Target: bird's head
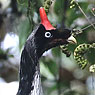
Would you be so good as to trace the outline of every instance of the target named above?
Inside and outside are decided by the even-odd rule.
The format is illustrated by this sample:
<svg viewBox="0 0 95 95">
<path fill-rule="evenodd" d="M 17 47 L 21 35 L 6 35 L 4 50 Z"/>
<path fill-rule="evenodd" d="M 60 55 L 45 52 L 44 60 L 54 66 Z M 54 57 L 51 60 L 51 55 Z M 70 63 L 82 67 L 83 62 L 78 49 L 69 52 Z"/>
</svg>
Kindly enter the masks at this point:
<svg viewBox="0 0 95 95">
<path fill-rule="evenodd" d="M 45 51 L 49 49 L 57 46 L 66 44 L 71 43 L 76 43 L 76 39 L 72 36 L 72 34 L 71 30 L 67 29 L 62 29 L 64 30 L 60 31 L 52 26 L 48 19 L 46 14 L 44 8 L 41 7 L 39 11 L 40 11 L 41 24 L 40 25 L 36 31 L 35 35 L 35 39 L 36 45 L 38 51 L 37 51 L 40 55 Z"/>
</svg>

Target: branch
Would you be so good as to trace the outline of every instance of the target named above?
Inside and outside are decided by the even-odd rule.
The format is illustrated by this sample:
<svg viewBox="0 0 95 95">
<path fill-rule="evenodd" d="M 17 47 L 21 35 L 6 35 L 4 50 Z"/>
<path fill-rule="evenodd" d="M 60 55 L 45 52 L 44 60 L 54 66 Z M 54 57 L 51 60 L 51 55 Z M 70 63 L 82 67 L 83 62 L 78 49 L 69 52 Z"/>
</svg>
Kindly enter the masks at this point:
<svg viewBox="0 0 95 95">
<path fill-rule="evenodd" d="M 80 10 L 88 21 L 92 26 L 95 30 L 95 26 L 94 25 L 89 19 L 86 15 L 84 11 L 82 9 L 78 3 L 79 2 L 74 1 L 77 5 Z"/>
</svg>

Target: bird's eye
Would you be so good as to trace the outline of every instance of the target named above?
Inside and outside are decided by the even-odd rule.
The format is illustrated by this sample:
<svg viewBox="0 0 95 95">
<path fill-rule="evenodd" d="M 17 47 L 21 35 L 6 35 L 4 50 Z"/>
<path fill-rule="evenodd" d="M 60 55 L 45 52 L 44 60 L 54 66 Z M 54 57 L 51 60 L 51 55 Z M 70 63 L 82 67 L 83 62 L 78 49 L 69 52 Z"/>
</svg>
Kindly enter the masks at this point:
<svg viewBox="0 0 95 95">
<path fill-rule="evenodd" d="M 52 36 L 50 32 L 46 32 L 45 35 L 46 39 L 47 38 L 53 37 Z"/>
</svg>

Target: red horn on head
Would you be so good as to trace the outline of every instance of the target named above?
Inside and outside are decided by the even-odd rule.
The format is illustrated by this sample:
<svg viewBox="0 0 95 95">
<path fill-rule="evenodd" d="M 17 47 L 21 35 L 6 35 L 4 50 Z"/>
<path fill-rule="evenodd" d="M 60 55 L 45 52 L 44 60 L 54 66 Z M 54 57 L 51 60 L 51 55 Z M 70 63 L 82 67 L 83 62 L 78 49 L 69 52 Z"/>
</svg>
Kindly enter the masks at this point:
<svg viewBox="0 0 95 95">
<path fill-rule="evenodd" d="M 46 30 L 48 30 L 57 29 L 53 27 L 48 19 L 45 11 L 43 7 L 40 7 L 39 11 L 40 11 L 41 24 L 45 27 Z"/>
</svg>

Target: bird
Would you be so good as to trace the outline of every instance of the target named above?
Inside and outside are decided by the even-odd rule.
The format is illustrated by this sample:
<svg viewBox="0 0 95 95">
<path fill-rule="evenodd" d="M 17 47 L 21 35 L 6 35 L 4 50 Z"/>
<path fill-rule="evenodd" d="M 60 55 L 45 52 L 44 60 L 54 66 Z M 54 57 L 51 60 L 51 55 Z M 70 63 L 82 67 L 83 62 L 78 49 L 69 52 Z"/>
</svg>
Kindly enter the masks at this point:
<svg viewBox="0 0 95 95">
<path fill-rule="evenodd" d="M 43 7 L 40 7 L 39 10 L 41 21 L 41 22 L 33 31 L 29 36 L 25 43 L 25 44 L 22 51 L 20 63 L 19 78 L 19 86 L 18 90 L 17 95 L 43 95 L 43 93 L 41 83 L 41 78 L 40 71 L 39 60 L 44 52 L 52 48 L 57 47 L 57 46 L 71 43 L 75 43 L 77 42 L 75 38 L 72 35 L 72 31 L 69 29 L 64 28 L 62 32 L 61 30 L 59 33 L 59 30 L 52 26 L 52 25 L 48 19 L 47 15 Z"/>
</svg>

